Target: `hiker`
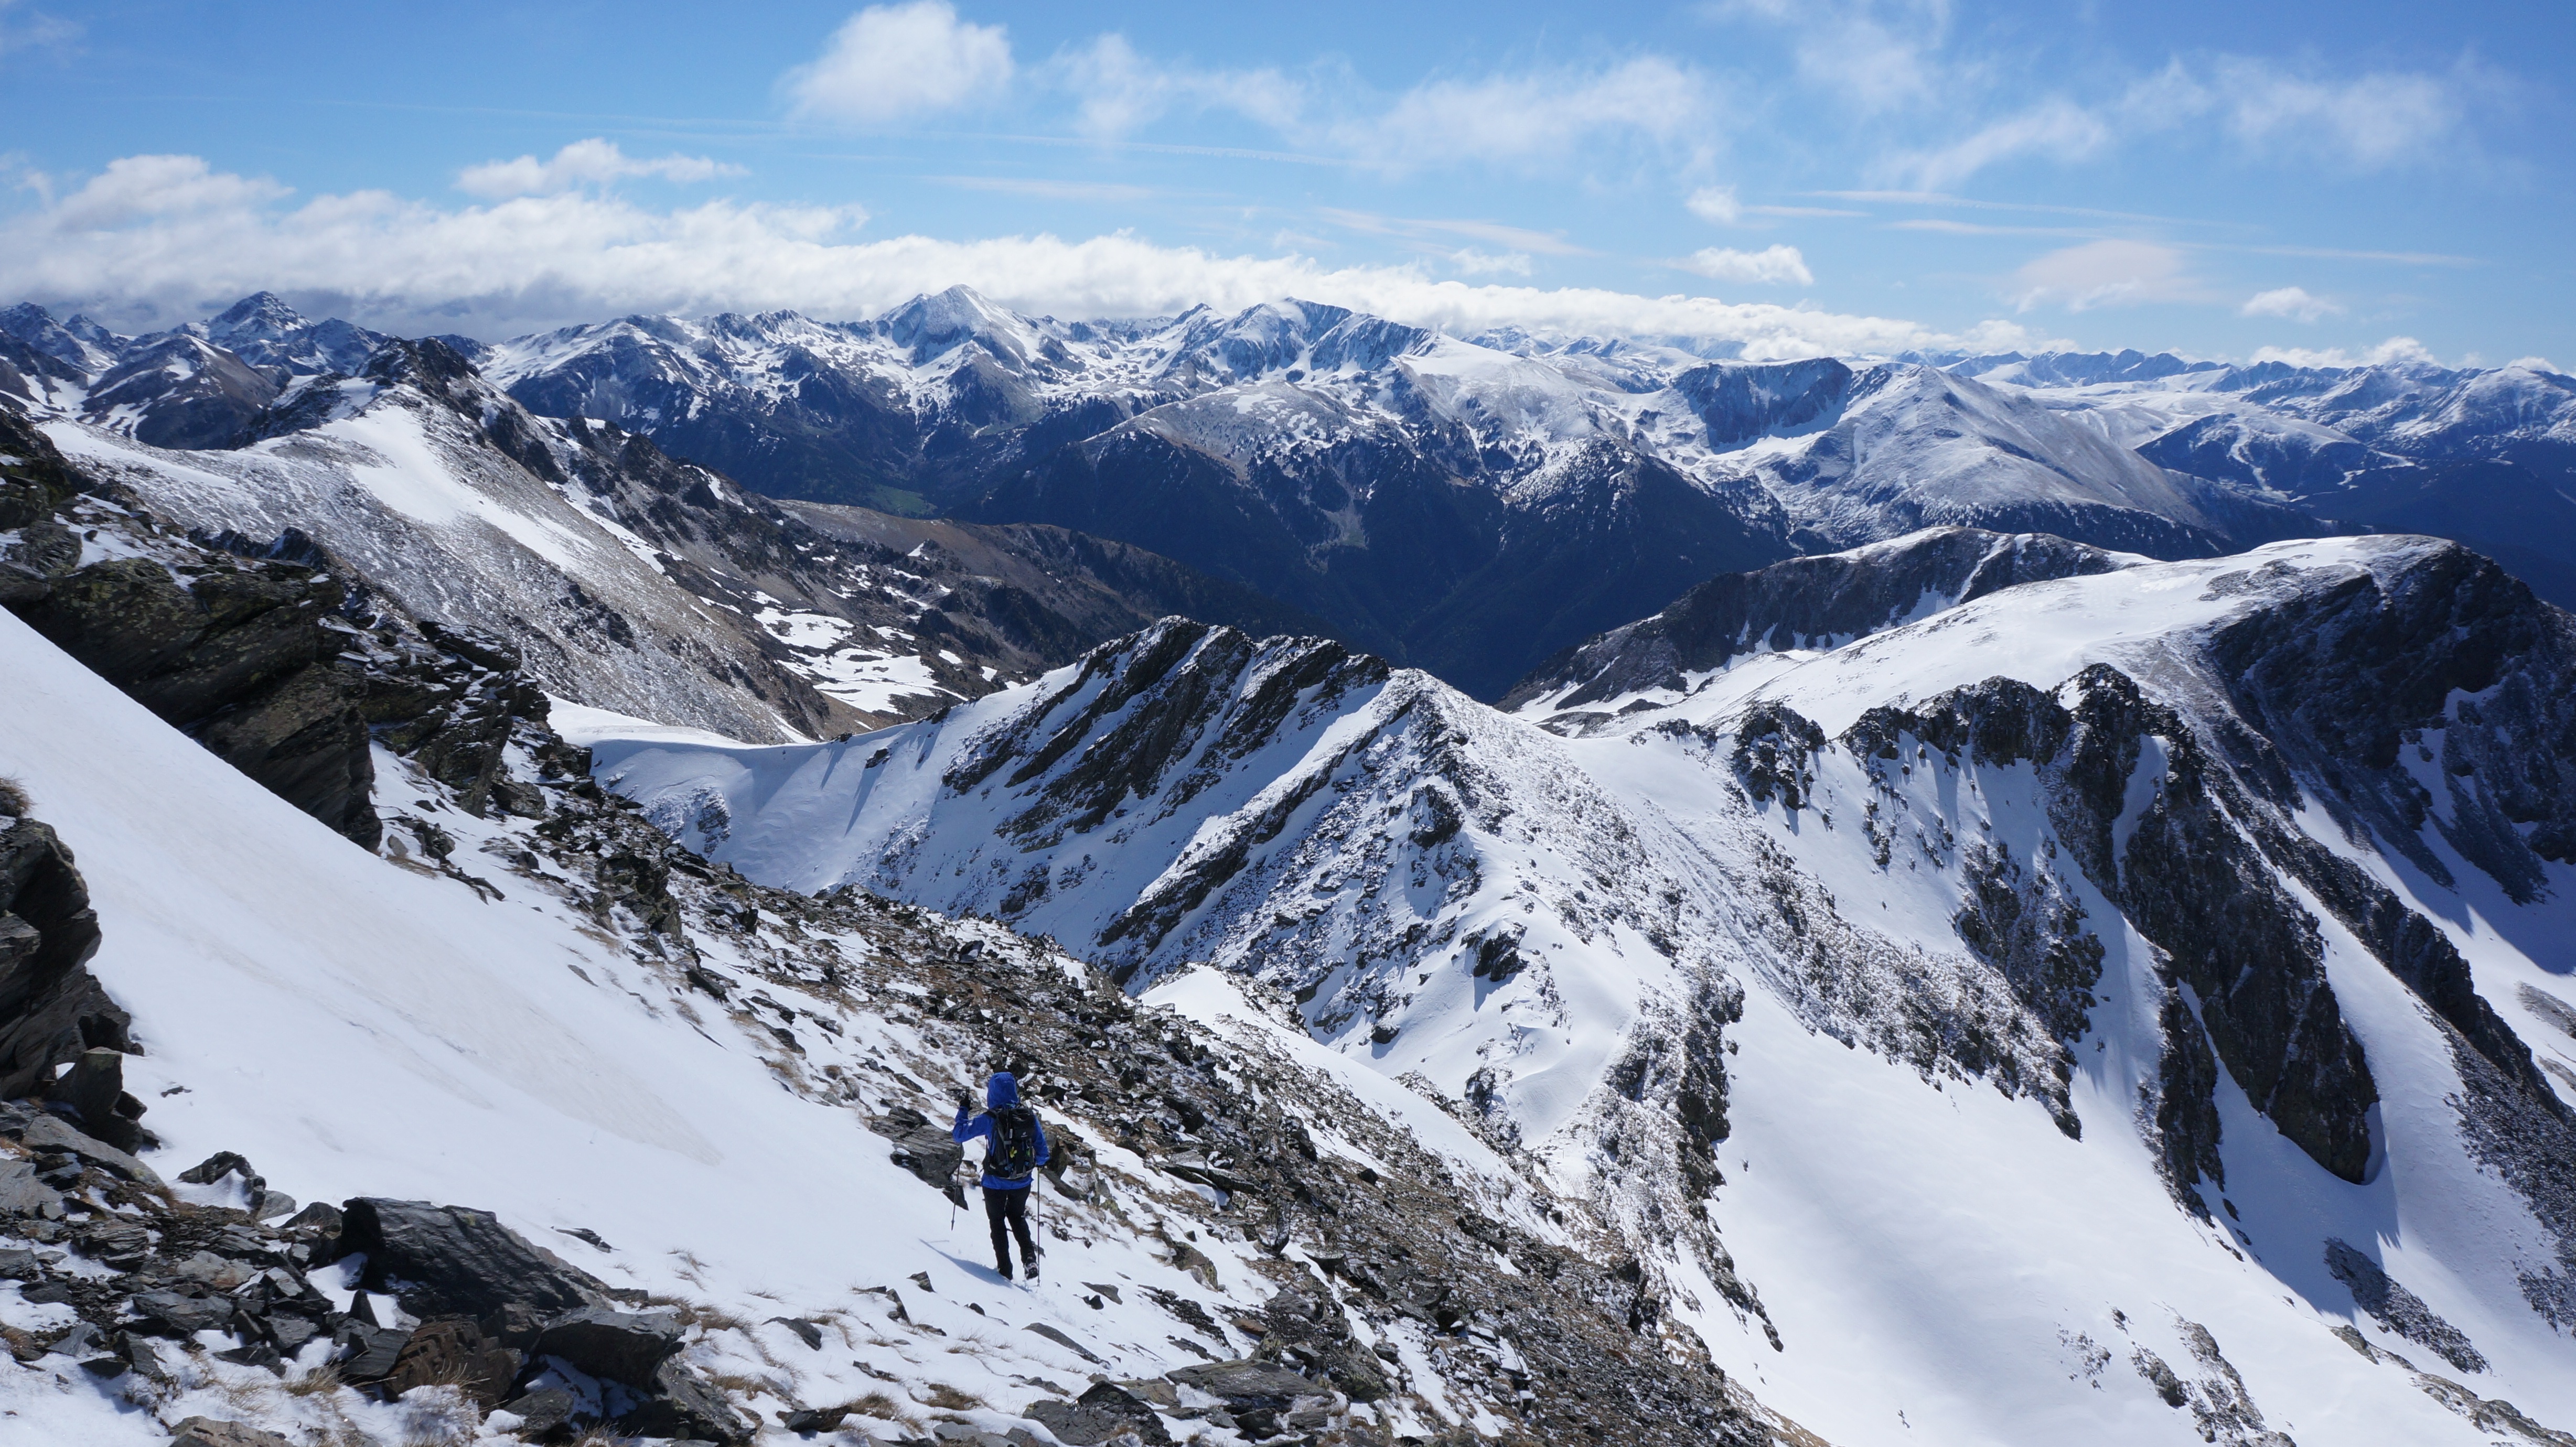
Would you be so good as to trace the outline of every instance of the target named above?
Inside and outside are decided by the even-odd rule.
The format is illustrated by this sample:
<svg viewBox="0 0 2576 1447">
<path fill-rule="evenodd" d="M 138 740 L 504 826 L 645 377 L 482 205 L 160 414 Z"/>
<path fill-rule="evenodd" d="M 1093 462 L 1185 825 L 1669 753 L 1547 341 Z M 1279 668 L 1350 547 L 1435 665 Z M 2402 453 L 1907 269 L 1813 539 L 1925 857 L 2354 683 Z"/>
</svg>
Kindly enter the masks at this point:
<svg viewBox="0 0 2576 1447">
<path fill-rule="evenodd" d="M 988 1140 L 981 1185 L 998 1272 L 1006 1281 L 1013 1276 L 1008 1235 L 1016 1234 L 1028 1281 L 1039 1278 L 1038 1252 L 1027 1217 L 1034 1172 L 1049 1160 L 1050 1146 L 1033 1110 L 1020 1103 L 1017 1079 L 1007 1070 L 993 1074 L 986 1089 L 986 1111 L 974 1114 L 972 1092 L 962 1092 L 951 1138 L 961 1145 L 980 1136 Z"/>
</svg>

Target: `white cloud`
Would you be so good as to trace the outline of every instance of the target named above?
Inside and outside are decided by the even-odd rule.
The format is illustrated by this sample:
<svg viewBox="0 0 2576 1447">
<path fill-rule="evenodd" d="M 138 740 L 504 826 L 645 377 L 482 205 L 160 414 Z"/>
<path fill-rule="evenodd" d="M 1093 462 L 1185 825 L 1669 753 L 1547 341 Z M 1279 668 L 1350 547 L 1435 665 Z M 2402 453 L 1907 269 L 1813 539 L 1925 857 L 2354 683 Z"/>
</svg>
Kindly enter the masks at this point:
<svg viewBox="0 0 2576 1447">
<path fill-rule="evenodd" d="M 2291 286 L 2259 292 L 2240 306 L 2239 314 L 2247 317 L 2268 316 L 2288 318 L 2304 322 L 2315 322 L 2329 315 L 2340 314 L 2344 309 L 2339 303 L 2307 293 L 2302 287 Z"/>
<path fill-rule="evenodd" d="M 2388 70 L 2337 78 L 2297 72 L 2257 57 L 2223 55 L 2194 66 L 2177 59 L 2132 83 L 2118 96 L 2090 106 L 2059 96 L 1983 124 L 1947 145 L 1896 152 L 1875 169 L 1928 190 L 1955 185 L 1992 166 L 2029 157 L 2074 164 L 2147 136 L 2196 130 L 2232 142 L 2241 154 L 2274 162 L 2308 158 L 2363 170 L 2378 170 L 2437 157 L 2462 146 L 2470 100 L 2483 78 L 2466 64 L 2448 74 Z M 1963 96 L 1950 101 L 1951 108 L 1974 113 L 1977 107 Z"/>
<path fill-rule="evenodd" d="M 531 154 L 467 168 L 459 175 L 458 186 L 467 193 L 492 198 L 550 194 L 583 186 L 603 186 L 621 179 L 650 176 L 685 183 L 744 173 L 741 167 L 700 157 L 675 154 L 651 159 L 627 157 L 616 144 L 597 137 L 566 144 L 549 160 L 541 161 Z"/>
<path fill-rule="evenodd" d="M 1717 225 L 1734 225 L 1743 212 L 1733 187 L 1706 186 L 1693 191 L 1686 199 L 1685 204 L 1688 210 L 1702 219 Z"/>
<path fill-rule="evenodd" d="M 1949 332 L 1910 321 L 1684 295 L 1649 297 L 1594 288 L 1537 288 L 1434 279 L 1417 265 L 1328 267 L 1303 254 L 1233 255 L 1156 244 L 1124 232 L 1071 241 L 1048 235 L 952 240 L 913 235 L 863 241 L 852 234 L 866 217 L 854 208 L 779 207 L 722 201 L 657 211 L 615 194 L 581 190 L 450 209 L 371 190 L 283 205 L 281 187 L 212 171 L 196 157 L 129 157 L 64 201 L 0 219 L 0 294 L 81 307 L 130 321 L 200 316 L 260 287 L 286 289 L 352 319 L 398 331 L 464 331 L 489 338 L 627 312 L 796 309 L 832 319 L 873 315 L 914 295 L 964 283 L 1022 309 L 1080 317 L 1167 314 L 1201 302 L 1230 310 L 1293 294 L 1464 334 L 1503 324 L 1595 334 L 1688 338 L 1729 347 L 1750 358 L 1886 354 L 1912 349 L 2029 350 L 2046 340 L 2006 320 Z"/>
<path fill-rule="evenodd" d="M 1532 260 L 1526 253 L 1516 252 L 1490 254 L 1471 248 L 1463 248 L 1450 255 L 1450 263 L 1460 274 L 1469 276 L 1511 274 L 1526 277 L 1532 274 Z"/>
<path fill-rule="evenodd" d="M 290 194 L 288 188 L 269 179 L 214 172 L 202 158 L 184 155 L 143 155 L 114 159 L 102 172 L 46 211 L 53 224 L 67 231 L 118 227 L 158 218 L 231 214 Z"/>
<path fill-rule="evenodd" d="M 2232 56 L 2217 63 L 2213 88 L 2229 134 L 2252 149 L 2317 154 L 2368 171 L 2435 156 L 2462 121 L 2465 107 L 2454 80 L 2422 73 L 2376 72 L 2342 80 L 2324 80 L 2288 73 L 2262 60 Z"/>
<path fill-rule="evenodd" d="M 1812 285 L 1814 278 L 1798 249 L 1777 243 L 1758 252 L 1713 247 L 1701 249 L 1680 263 L 1684 268 L 1712 279 L 1755 285 Z"/>
<path fill-rule="evenodd" d="M 1950 18 L 1950 0 L 1766 0 L 1733 0 L 1710 7 L 1721 16 L 1765 21 L 1795 30 L 1793 51 L 1801 80 L 1840 95 L 1845 105 L 1864 116 L 1883 113 L 1935 100 L 1952 82 L 1937 54 L 1946 42 Z"/>
<path fill-rule="evenodd" d="M 2252 360 L 2257 363 L 2278 361 L 2297 367 L 2339 368 L 2396 363 L 2438 365 L 2434 356 L 2414 338 L 2397 335 L 2357 355 L 2338 348 L 2319 349 L 2264 347 L 2254 352 Z"/>
<path fill-rule="evenodd" d="M 1990 124 L 1948 146 L 1899 158 L 1893 168 L 1927 191 L 1936 191 L 1960 182 L 1989 166 L 2032 156 L 2063 162 L 2082 160 L 2099 152 L 2113 140 L 2113 131 L 2099 116 L 2063 98 L 2051 98 L 2030 109 Z"/>
<path fill-rule="evenodd" d="M 1164 64 L 1142 56 L 1122 34 L 1101 34 L 1087 46 L 1059 54 L 1047 67 L 1048 78 L 1077 99 L 1076 127 L 1086 134 L 1106 139 L 1126 136 L 1178 109 L 1195 113 L 1226 109 L 1278 131 L 1295 130 L 1313 100 L 1307 85 L 1272 68 L 1249 70 L 1210 70 Z"/>
<path fill-rule="evenodd" d="M 964 23 L 947 0 L 910 0 L 903 4 L 871 6 L 859 12 L 834 33 L 819 59 L 789 71 L 781 83 L 798 116 L 867 126 L 886 125 L 955 108 L 999 93 L 1009 82 L 1014 67 L 1005 28 Z"/>
<path fill-rule="evenodd" d="M 1399 172 L 1430 164 L 1455 162 L 1522 163 L 1565 159 L 1584 146 L 1606 140 L 1639 140 L 1696 153 L 1708 151 L 1717 120 L 1713 87 L 1695 71 L 1663 56 L 1645 55 L 1596 71 L 1564 70 L 1425 82 L 1406 92 L 1381 115 L 1340 119 L 1325 128 L 1323 140 L 1368 165 Z"/>
<path fill-rule="evenodd" d="M 2141 241 L 2111 239 L 2094 241 L 2048 253 L 2024 265 L 2016 272 L 2014 299 L 2023 311 L 2045 304 L 2059 304 L 2078 312 L 2098 307 L 2198 298 L 2200 285 L 2185 274 L 2183 253 L 2174 248 Z"/>
<path fill-rule="evenodd" d="M 1347 67 L 1318 66 L 1296 75 L 1273 68 L 1225 71 L 1162 61 L 1140 52 L 1124 35 L 1112 33 L 1060 52 L 1037 72 L 1047 85 L 1075 100 L 1074 129 L 1102 140 L 1122 139 L 1167 118 L 1230 112 L 1269 130 L 1311 158 L 1332 157 L 1391 174 L 1456 163 L 1527 165 L 1561 161 L 1606 145 L 1641 143 L 1702 160 L 1714 149 L 1718 108 L 1715 88 L 1700 72 L 1655 53 L 1593 68 L 1557 67 L 1471 77 L 1433 77 L 1387 100 L 1367 93 Z"/>
<path fill-rule="evenodd" d="M 0 55 L 27 50 L 72 45 L 84 32 L 80 25 L 38 10 L 19 11 L 18 0 L 0 0 Z"/>
</svg>

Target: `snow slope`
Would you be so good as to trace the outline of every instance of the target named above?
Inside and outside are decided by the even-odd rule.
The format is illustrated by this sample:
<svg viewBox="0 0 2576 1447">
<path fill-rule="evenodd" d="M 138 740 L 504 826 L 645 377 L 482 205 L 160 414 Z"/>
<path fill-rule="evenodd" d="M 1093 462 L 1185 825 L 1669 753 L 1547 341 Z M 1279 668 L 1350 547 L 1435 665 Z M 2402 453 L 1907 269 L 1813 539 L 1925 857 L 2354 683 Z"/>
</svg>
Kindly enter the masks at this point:
<svg viewBox="0 0 2576 1447">
<path fill-rule="evenodd" d="M 547 830 L 443 807 L 440 787 L 381 756 L 388 805 L 417 794 L 414 838 L 444 831 L 455 851 L 435 870 L 397 843 L 373 856 L 268 795 L 6 616 L 0 616 L 0 761 L 77 853 L 105 939 L 92 970 L 135 1017 L 128 1086 L 151 1103 L 163 1176 L 217 1149 L 243 1152 L 277 1188 L 309 1201 L 388 1195 L 475 1206 L 609 1281 L 689 1313 L 689 1358 L 780 1441 L 787 1407 L 862 1402 L 852 1430 L 1023 1429 L 1029 1403 L 1075 1395 L 1095 1376 L 1144 1377 L 1246 1349 L 1281 1284 L 1350 1297 L 1355 1330 L 1398 1389 L 1358 1406 L 1317 1388 L 1336 1424 L 1417 1435 L 1515 1410 L 1500 1365 L 1529 1330 L 1577 1343 L 1586 1307 L 1558 1299 L 1552 1329 L 1496 1318 L 1456 1337 L 1317 1277 L 1311 1225 L 1263 1243 L 1260 1221 L 1221 1190 L 1164 1172 L 1169 1127 L 1128 1120 L 1117 1084 L 1139 1040 L 1208 1071 L 1325 1154 L 1306 1179 L 1335 1196 L 1363 1162 L 1442 1189 L 1439 1232 L 1465 1210 L 1529 1248 L 1559 1252 L 1572 1240 L 1543 1193 L 1429 1101 L 1294 1037 L 1230 976 L 1177 977 L 1148 1008 L 1086 1000 L 1081 967 L 1002 930 L 854 900 L 812 902 L 761 892 L 681 857 L 671 865 L 688 927 L 650 927 L 608 888 L 623 810 L 584 813 L 564 794 Z M 982 1226 L 890 1159 L 883 1121 L 910 1108 L 944 1117 L 947 1092 L 989 1068 L 988 1010 L 958 1009 L 959 993 L 1122 1043 L 1097 1061 L 1058 1054 L 1033 1075 L 1073 1174 L 1039 1206 L 1049 1242 L 1045 1283 L 1007 1288 L 987 1268 Z M 0 1440 L 153 1443 L 193 1411 L 296 1432 L 365 1432 L 380 1440 L 515 1440 L 437 1387 L 377 1405 L 347 1390 L 287 1394 L 267 1373 L 196 1353 L 169 1392 L 94 1378 L 63 1357 L 0 1365 Z M 1354 1201 L 1339 1220 L 1356 1265 L 1392 1214 Z M 1509 1292 L 1517 1268 L 1490 1256 L 1451 1275 L 1465 1303 L 1483 1280 Z M 0 1319 L 40 1330 L 55 1318 L 0 1282 Z M 819 1323 L 828 1347 L 807 1347 L 777 1317 Z M 1594 1349 L 1594 1387 L 1625 1370 Z M 346 1266 L 315 1279 L 347 1303 Z M 328 1341 L 308 1347 L 289 1375 L 317 1367 Z"/>
<path fill-rule="evenodd" d="M 1294 991 L 1314 1037 L 1351 1060 L 1470 1102 L 1503 1143 L 1617 1221 L 1671 1312 L 1764 1400 L 1832 1442 L 2488 1442 L 2514 1431 L 2497 1399 L 2558 1430 L 2576 1422 L 2568 1178 L 2576 1041 L 2550 1011 L 2571 994 L 2566 724 L 2570 623 L 2477 558 L 2429 539 L 2280 543 L 2237 558 L 2132 566 L 2010 587 L 1854 641 L 1719 674 L 1685 697 L 1647 693 L 1611 727 L 1569 739 L 1335 649 L 1166 624 L 1028 686 L 847 745 L 750 750 L 602 739 L 599 775 L 715 858 L 800 889 L 843 881 L 1042 928 L 1142 985 L 1204 959 Z"/>
</svg>

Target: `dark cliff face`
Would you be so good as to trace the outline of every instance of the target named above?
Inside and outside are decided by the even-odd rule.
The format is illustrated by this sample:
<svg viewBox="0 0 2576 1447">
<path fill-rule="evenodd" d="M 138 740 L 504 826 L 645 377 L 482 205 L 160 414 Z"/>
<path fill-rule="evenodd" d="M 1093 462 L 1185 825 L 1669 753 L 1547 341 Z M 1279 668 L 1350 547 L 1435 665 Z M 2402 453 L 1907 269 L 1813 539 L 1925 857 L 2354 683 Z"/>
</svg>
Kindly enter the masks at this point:
<svg viewBox="0 0 2576 1447">
<path fill-rule="evenodd" d="M 1575 685 L 1556 705 L 1568 709 L 1648 689 L 1683 687 L 1688 673 L 1713 671 L 1750 652 L 1832 647 L 1904 622 L 1933 609 L 1963 603 L 2021 583 L 2110 571 L 2124 564 L 2102 549 L 2047 535 L 2013 535 L 1951 527 L 1852 552 L 1784 561 L 1756 571 L 1721 575 L 1692 588 L 1652 617 L 1600 634 L 1549 659 L 1506 692 L 1500 706 L 1508 710 Z"/>
</svg>

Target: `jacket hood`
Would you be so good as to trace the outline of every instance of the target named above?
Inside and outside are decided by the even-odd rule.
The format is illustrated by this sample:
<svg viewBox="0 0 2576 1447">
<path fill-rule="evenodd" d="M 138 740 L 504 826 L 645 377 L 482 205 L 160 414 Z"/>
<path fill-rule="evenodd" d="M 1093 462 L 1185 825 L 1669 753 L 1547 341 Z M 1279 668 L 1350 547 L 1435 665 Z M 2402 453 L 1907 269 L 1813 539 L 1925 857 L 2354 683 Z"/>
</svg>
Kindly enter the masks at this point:
<svg viewBox="0 0 2576 1447">
<path fill-rule="evenodd" d="M 989 1108 L 998 1109 L 1016 1105 L 1020 1099 L 1016 1078 L 1010 1072 L 997 1072 L 990 1079 L 987 1090 L 987 1103 Z"/>
</svg>

